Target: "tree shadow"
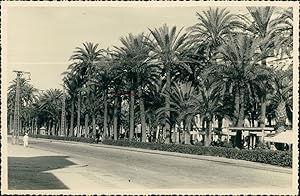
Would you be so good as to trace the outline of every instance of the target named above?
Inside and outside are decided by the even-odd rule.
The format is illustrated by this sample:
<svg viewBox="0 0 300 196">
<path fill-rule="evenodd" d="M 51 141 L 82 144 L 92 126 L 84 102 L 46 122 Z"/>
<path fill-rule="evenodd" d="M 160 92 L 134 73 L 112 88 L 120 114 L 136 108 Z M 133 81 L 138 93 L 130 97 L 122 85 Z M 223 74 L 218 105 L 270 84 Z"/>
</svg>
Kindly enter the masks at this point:
<svg viewBox="0 0 300 196">
<path fill-rule="evenodd" d="M 8 190 L 32 190 L 55 189 L 70 189 L 55 176 L 51 173 L 46 172 L 48 171 L 56 169 L 64 168 L 68 166 L 75 165 L 72 161 L 68 160 L 69 156 L 39 156 L 35 157 L 8 157 Z"/>
</svg>

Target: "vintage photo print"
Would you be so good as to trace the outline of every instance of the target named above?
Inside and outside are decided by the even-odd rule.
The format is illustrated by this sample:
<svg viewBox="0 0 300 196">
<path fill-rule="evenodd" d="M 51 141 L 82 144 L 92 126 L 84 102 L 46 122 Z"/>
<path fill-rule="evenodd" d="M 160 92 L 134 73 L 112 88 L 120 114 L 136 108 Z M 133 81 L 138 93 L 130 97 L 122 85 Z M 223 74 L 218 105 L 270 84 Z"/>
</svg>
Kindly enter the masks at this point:
<svg viewBox="0 0 300 196">
<path fill-rule="evenodd" d="M 298 154 L 299 24 L 299 4 L 295 2 L 274 1 L 256 2 L 221 1 L 211 2 L 97 2 L 69 1 L 54 2 L 8 1 L 1 3 L 1 191 L 5 194 L 199 194 L 267 194 L 298 195 Z"/>
</svg>

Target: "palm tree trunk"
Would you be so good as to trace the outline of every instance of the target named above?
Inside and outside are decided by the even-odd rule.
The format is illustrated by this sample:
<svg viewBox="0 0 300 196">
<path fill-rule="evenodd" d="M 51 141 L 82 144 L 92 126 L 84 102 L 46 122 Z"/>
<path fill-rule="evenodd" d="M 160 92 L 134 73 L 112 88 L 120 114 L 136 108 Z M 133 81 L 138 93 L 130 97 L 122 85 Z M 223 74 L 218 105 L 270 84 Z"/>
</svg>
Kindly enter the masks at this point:
<svg viewBox="0 0 300 196">
<path fill-rule="evenodd" d="M 77 137 L 81 137 L 80 130 L 80 108 L 81 102 L 80 104 L 81 100 L 81 95 L 79 91 L 78 97 L 77 110 Z"/>
<path fill-rule="evenodd" d="M 93 113 L 92 116 L 92 123 L 93 135 L 95 138 L 96 134 L 96 122 L 95 113 Z"/>
<path fill-rule="evenodd" d="M 191 129 L 191 121 L 187 120 L 186 121 L 186 126 L 187 130 L 185 130 L 185 134 L 184 141 L 185 139 L 185 144 L 192 144 L 190 143 L 191 137 L 190 133 Z"/>
<path fill-rule="evenodd" d="M 117 134 L 118 118 L 117 112 L 118 108 L 118 98 L 119 97 L 115 96 L 114 101 L 114 106 L 113 121 L 113 130 L 114 140 L 117 140 L 118 139 Z"/>
<path fill-rule="evenodd" d="M 50 119 L 49 126 L 49 131 L 50 135 L 53 135 L 53 133 L 52 129 L 53 123 L 52 119 Z"/>
<path fill-rule="evenodd" d="M 50 124 L 51 120 L 50 119 L 47 123 L 47 135 L 50 135 L 50 129 L 51 131 L 50 127 Z"/>
<path fill-rule="evenodd" d="M 140 85 L 138 88 L 139 94 L 139 100 L 141 120 L 141 128 L 142 138 L 142 142 L 145 142 L 146 140 L 146 121 L 145 112 L 144 101 L 142 95 L 143 97 L 142 93 L 142 89 Z"/>
<path fill-rule="evenodd" d="M 85 138 L 87 138 L 89 134 L 89 128 L 88 124 L 89 116 L 87 112 L 85 115 Z"/>
<path fill-rule="evenodd" d="M 132 140 L 134 133 L 134 100 L 135 102 L 134 97 L 134 91 L 135 90 L 131 89 L 130 94 L 130 120 L 129 124 L 130 124 L 129 136 L 129 140 Z"/>
<path fill-rule="evenodd" d="M 122 104 L 122 97 L 120 96 L 118 96 L 118 100 L 117 104 L 118 102 L 117 113 L 118 121 L 119 123 L 117 125 L 117 138 L 120 138 L 121 122 L 121 118 Z"/>
<path fill-rule="evenodd" d="M 218 116 L 217 118 L 218 122 L 218 131 L 221 132 L 222 131 L 223 117 L 222 116 Z"/>
<path fill-rule="evenodd" d="M 182 133 L 180 134 L 179 132 L 179 143 L 181 144 L 185 141 L 183 141 L 185 137 L 185 128 L 186 128 L 185 124 L 185 120 L 182 121 L 182 127 L 181 125 L 182 129 L 181 130 L 183 131 L 179 131 Z"/>
<path fill-rule="evenodd" d="M 31 122 L 31 133 L 34 134 L 34 118 Z"/>
<path fill-rule="evenodd" d="M 276 125 L 277 129 L 276 132 L 281 132 L 285 130 L 285 127 L 287 116 L 285 104 L 285 101 L 281 101 L 278 105 L 276 109 L 277 124 Z"/>
<path fill-rule="evenodd" d="M 212 118 L 208 118 L 206 122 L 207 122 L 208 128 L 206 129 L 205 136 L 205 145 L 206 147 L 210 146 L 211 142 L 212 132 Z"/>
<path fill-rule="evenodd" d="M 166 87 L 167 91 L 165 92 L 166 96 L 165 97 L 165 105 L 166 111 L 165 109 L 166 116 L 165 121 L 165 125 L 164 129 L 166 133 L 166 139 L 165 143 L 170 143 L 171 138 L 170 121 L 169 123 L 170 115 L 170 94 L 169 90 L 171 89 L 171 72 L 170 67 L 168 64 L 166 67 Z"/>
<path fill-rule="evenodd" d="M 266 110 L 266 99 L 264 95 L 261 97 L 261 110 L 260 123 L 260 127 L 265 127 Z"/>
<path fill-rule="evenodd" d="M 104 136 L 110 135 L 108 133 L 108 110 L 107 95 L 107 88 L 104 93 L 104 130 L 103 135 L 104 133 L 103 137 Z"/>
<path fill-rule="evenodd" d="M 70 129 L 69 136 L 72 137 L 74 136 L 74 114 L 75 106 L 75 102 L 72 98 L 71 109 L 71 114 L 70 125 Z"/>
<path fill-rule="evenodd" d="M 35 117 L 35 134 L 38 134 L 38 119 L 39 118 Z"/>
<path fill-rule="evenodd" d="M 11 113 L 10 118 L 10 124 L 9 122 L 10 126 L 9 125 L 10 129 L 9 127 L 10 131 L 10 133 L 13 129 L 13 115 Z"/>
<path fill-rule="evenodd" d="M 239 106 L 239 110 L 238 114 L 239 112 L 237 123 L 236 127 L 237 125 L 237 127 L 241 127 L 243 126 L 244 116 L 244 88 L 240 88 L 239 104 L 240 108 Z M 242 138 L 242 130 L 237 130 L 235 141 L 235 146 L 239 148 L 242 148 L 242 142 L 241 144 Z"/>
<path fill-rule="evenodd" d="M 238 91 L 238 88 L 235 93 L 235 104 L 234 113 L 235 123 L 234 121 L 235 126 L 238 126 L 239 119 L 240 107 L 240 95 Z"/>
<path fill-rule="evenodd" d="M 58 120 L 56 124 L 56 133 L 59 137 L 62 133 L 61 132 L 62 130 L 60 128 L 60 120 Z"/>
<path fill-rule="evenodd" d="M 260 123 L 260 127 L 265 127 L 266 110 L 266 95 L 263 95 L 261 98 L 261 110 Z M 265 68 L 267 66 L 267 62 L 266 59 L 264 59 L 262 60 L 262 64 Z"/>
</svg>

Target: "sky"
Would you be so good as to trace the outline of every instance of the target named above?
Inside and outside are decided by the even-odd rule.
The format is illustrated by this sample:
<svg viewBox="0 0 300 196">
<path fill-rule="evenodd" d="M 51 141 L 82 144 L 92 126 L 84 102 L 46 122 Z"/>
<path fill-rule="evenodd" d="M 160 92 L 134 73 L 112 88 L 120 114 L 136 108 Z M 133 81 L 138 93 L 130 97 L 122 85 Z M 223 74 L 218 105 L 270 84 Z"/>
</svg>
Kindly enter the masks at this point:
<svg viewBox="0 0 300 196">
<path fill-rule="evenodd" d="M 67 68 L 70 63 L 69 59 L 76 46 L 79 47 L 85 42 L 90 42 L 99 43 L 101 48 L 105 48 L 119 45 L 119 40 L 121 36 L 125 36 L 129 33 L 137 34 L 143 32 L 147 32 L 149 28 L 157 28 L 165 24 L 171 26 L 176 25 L 178 28 L 191 26 L 197 23 L 196 12 L 201 12 L 209 7 L 163 7 L 142 8 L 94 7 L 7 7 L 7 63 L 8 67 L 7 72 L 9 82 L 16 77 L 12 70 L 18 70 L 29 71 L 31 74 L 31 82 L 37 89 L 44 90 L 54 88 L 62 88 L 62 74 Z M 246 13 L 246 8 L 238 8 L 229 8 L 229 10 L 235 13 Z"/>
</svg>

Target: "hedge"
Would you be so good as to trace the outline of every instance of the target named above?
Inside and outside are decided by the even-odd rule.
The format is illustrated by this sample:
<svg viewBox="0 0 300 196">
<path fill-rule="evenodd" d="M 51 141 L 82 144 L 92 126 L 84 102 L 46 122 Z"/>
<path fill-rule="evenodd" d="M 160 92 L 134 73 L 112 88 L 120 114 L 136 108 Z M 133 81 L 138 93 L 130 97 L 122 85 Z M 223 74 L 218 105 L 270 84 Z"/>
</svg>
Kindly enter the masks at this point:
<svg viewBox="0 0 300 196">
<path fill-rule="evenodd" d="M 287 167 L 292 167 L 292 151 L 275 151 L 260 149 L 255 149 L 251 150 L 221 147 L 212 146 L 208 147 L 191 145 L 177 144 L 170 144 L 148 143 L 138 142 L 134 141 L 116 140 L 105 140 L 101 143 L 111 145 L 127 147 L 132 147 L 145 149 L 166 151 L 173 152 L 183 153 L 188 154 L 202 155 L 223 157 L 232 159 L 236 159 L 262 163 L 280 166 Z"/>
<path fill-rule="evenodd" d="M 96 143 L 95 139 L 91 138 L 79 137 L 71 137 L 59 136 L 47 135 L 43 135 L 37 134 L 39 135 L 30 135 L 30 137 L 37 138 L 51 139 L 56 140 L 73 141 L 79 142 L 90 143 Z"/>
<path fill-rule="evenodd" d="M 145 149 L 165 151 L 171 152 L 175 152 L 189 154 L 202 155 L 223 157 L 232 159 L 236 159 L 262 163 L 280 166 L 287 167 L 292 167 L 292 151 L 274 151 L 262 149 L 255 149 L 251 150 L 245 149 L 241 149 L 223 147 L 219 147 L 213 146 L 207 147 L 196 145 L 172 144 L 148 143 L 135 141 L 119 140 L 106 139 L 101 143 L 108 145 L 113 145 L 118 146 L 140 148 Z M 40 138 L 59 140 L 72 141 L 88 143 L 96 143 L 95 139 L 91 138 L 77 137 L 68 137 L 48 135 L 31 135 L 31 137 Z"/>
</svg>

